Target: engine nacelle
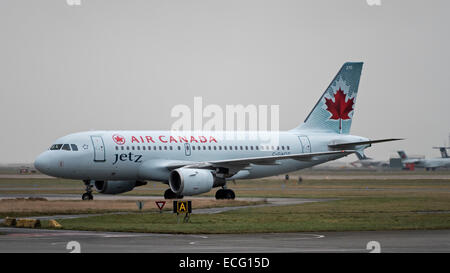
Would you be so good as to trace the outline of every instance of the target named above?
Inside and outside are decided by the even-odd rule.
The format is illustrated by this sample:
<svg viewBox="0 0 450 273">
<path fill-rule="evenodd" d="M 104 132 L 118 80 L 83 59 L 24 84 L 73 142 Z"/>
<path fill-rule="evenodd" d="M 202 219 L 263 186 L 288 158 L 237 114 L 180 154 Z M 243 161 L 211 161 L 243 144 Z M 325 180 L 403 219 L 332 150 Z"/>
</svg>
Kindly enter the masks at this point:
<svg viewBox="0 0 450 273">
<path fill-rule="evenodd" d="M 94 185 L 95 185 L 96 190 L 100 193 L 105 194 L 118 194 L 130 191 L 134 189 L 135 187 L 145 185 L 147 184 L 147 182 L 139 181 L 95 181 Z"/>
<path fill-rule="evenodd" d="M 215 179 L 211 171 L 202 169 L 179 168 L 171 172 L 169 178 L 169 185 L 172 191 L 178 195 L 187 196 L 195 195 L 207 192 L 211 190 L 214 185 Z"/>
</svg>

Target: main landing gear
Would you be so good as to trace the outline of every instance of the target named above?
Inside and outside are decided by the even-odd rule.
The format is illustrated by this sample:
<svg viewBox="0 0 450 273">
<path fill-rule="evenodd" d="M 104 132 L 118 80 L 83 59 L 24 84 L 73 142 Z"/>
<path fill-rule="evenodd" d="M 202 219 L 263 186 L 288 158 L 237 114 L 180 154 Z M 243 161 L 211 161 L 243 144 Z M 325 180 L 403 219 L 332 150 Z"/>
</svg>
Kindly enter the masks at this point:
<svg viewBox="0 0 450 273">
<path fill-rule="evenodd" d="M 234 191 L 230 189 L 222 188 L 223 189 L 219 189 L 216 193 L 215 196 L 217 200 L 226 199 L 230 200 L 234 200 L 235 199 L 235 195 Z"/>
<path fill-rule="evenodd" d="M 92 188 L 91 181 L 89 180 L 83 180 L 84 183 L 86 187 L 86 194 L 85 192 L 82 196 L 82 200 L 93 200 Z"/>
<path fill-rule="evenodd" d="M 166 190 L 164 194 L 164 199 L 182 199 L 183 197 L 184 196 L 180 196 L 176 194 L 175 194 L 170 188 Z"/>
</svg>

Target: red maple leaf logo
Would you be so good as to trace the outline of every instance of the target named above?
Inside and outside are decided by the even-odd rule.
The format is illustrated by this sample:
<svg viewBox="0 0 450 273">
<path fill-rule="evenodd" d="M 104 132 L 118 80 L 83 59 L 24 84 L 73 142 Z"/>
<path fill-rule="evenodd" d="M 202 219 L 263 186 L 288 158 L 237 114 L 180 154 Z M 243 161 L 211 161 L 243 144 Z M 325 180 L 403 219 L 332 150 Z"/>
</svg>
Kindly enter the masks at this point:
<svg viewBox="0 0 450 273">
<path fill-rule="evenodd" d="M 325 103 L 327 107 L 326 111 L 329 111 L 332 115 L 329 119 L 338 120 L 338 118 L 340 122 L 339 125 L 339 129 L 341 129 L 341 120 L 346 120 L 351 119 L 349 115 L 349 114 L 353 109 L 354 102 L 354 98 L 348 99 L 346 103 L 346 96 L 340 87 L 339 90 L 335 93 L 334 98 L 334 103 L 332 99 L 325 98 Z"/>
<path fill-rule="evenodd" d="M 123 145 L 125 142 L 125 138 L 123 136 L 119 135 L 116 135 L 116 134 L 112 136 L 114 142 L 120 145 Z"/>
</svg>

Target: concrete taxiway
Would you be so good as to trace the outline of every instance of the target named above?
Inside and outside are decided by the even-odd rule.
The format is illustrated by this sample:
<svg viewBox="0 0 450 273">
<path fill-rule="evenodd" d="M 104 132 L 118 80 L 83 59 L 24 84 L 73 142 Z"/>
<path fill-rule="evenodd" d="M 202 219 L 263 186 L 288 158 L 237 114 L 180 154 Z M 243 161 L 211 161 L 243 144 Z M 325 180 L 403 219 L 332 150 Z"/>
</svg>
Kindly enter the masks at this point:
<svg viewBox="0 0 450 273">
<path fill-rule="evenodd" d="M 228 252 L 236 253 L 249 252 L 370 252 L 371 248 L 367 243 L 375 241 L 380 247 L 380 252 L 450 252 L 450 230 L 414 231 L 347 232 L 299 233 L 251 234 L 181 235 L 169 234 L 127 233 L 75 231 L 8 228 L 0 228 L 0 252 L 70 252 L 67 248 L 68 242 L 75 241 L 80 244 L 81 252 L 124 252 L 191 253 L 196 252 L 205 253 Z"/>
</svg>

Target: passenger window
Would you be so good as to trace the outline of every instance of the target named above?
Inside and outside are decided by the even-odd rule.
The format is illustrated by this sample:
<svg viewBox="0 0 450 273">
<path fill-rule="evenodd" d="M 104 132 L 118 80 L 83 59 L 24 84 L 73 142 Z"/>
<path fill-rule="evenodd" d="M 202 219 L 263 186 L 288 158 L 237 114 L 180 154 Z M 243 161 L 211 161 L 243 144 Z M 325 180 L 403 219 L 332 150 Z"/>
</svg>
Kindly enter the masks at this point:
<svg viewBox="0 0 450 273">
<path fill-rule="evenodd" d="M 284 148 L 286 147 L 282 146 L 282 150 L 286 149 Z"/>
<path fill-rule="evenodd" d="M 140 146 L 137 146 L 137 150 L 140 150 Z"/>
<path fill-rule="evenodd" d="M 149 146 L 147 147 L 150 152 L 151 150 L 151 146 Z"/>
<path fill-rule="evenodd" d="M 119 149 L 118 146 L 115 146 L 115 149 L 118 150 Z"/>
<path fill-rule="evenodd" d="M 134 149 L 135 151 L 135 146 L 131 146 L 133 151 Z"/>
<path fill-rule="evenodd" d="M 121 146 L 121 150 L 124 150 L 124 146 Z"/>
<path fill-rule="evenodd" d="M 142 146 L 142 150 L 146 150 L 146 147 L 144 146 Z"/>
<path fill-rule="evenodd" d="M 243 150 L 243 146 L 240 146 L 240 150 Z"/>
<path fill-rule="evenodd" d="M 224 146 L 224 150 L 227 150 L 227 146 Z"/>
<path fill-rule="evenodd" d="M 222 150 L 222 146 L 218 146 L 219 150 Z"/>
<path fill-rule="evenodd" d="M 154 145 L 153 150 L 157 150 L 157 147 L 155 146 Z"/>
<path fill-rule="evenodd" d="M 178 146 L 178 150 L 181 150 L 181 148 L 182 147 Z"/>
<path fill-rule="evenodd" d="M 61 144 L 55 144 L 51 146 L 50 149 L 51 150 L 60 150 L 63 145 Z"/>
<path fill-rule="evenodd" d="M 71 150 L 69 144 L 65 144 L 62 146 L 62 150 L 65 150 L 70 151 Z"/>
<path fill-rule="evenodd" d="M 167 146 L 164 146 L 164 150 L 167 150 Z"/>
<path fill-rule="evenodd" d="M 256 148 L 254 149 L 259 150 L 259 147 L 257 146 L 254 147 Z"/>
<path fill-rule="evenodd" d="M 206 150 L 206 146 L 203 146 L 203 150 Z"/>
<path fill-rule="evenodd" d="M 245 150 L 248 150 L 248 146 L 245 146 Z"/>
<path fill-rule="evenodd" d="M 216 150 L 218 148 L 215 146 L 213 146 L 214 150 Z"/>
<path fill-rule="evenodd" d="M 287 150 L 291 149 L 289 148 L 291 147 L 287 146 Z"/>
<path fill-rule="evenodd" d="M 195 146 L 192 146 L 192 150 L 195 150 Z"/>
<path fill-rule="evenodd" d="M 229 150 L 233 150 L 233 146 L 229 146 Z"/>
<path fill-rule="evenodd" d="M 253 146 L 250 146 L 250 150 L 253 150 Z"/>
</svg>

